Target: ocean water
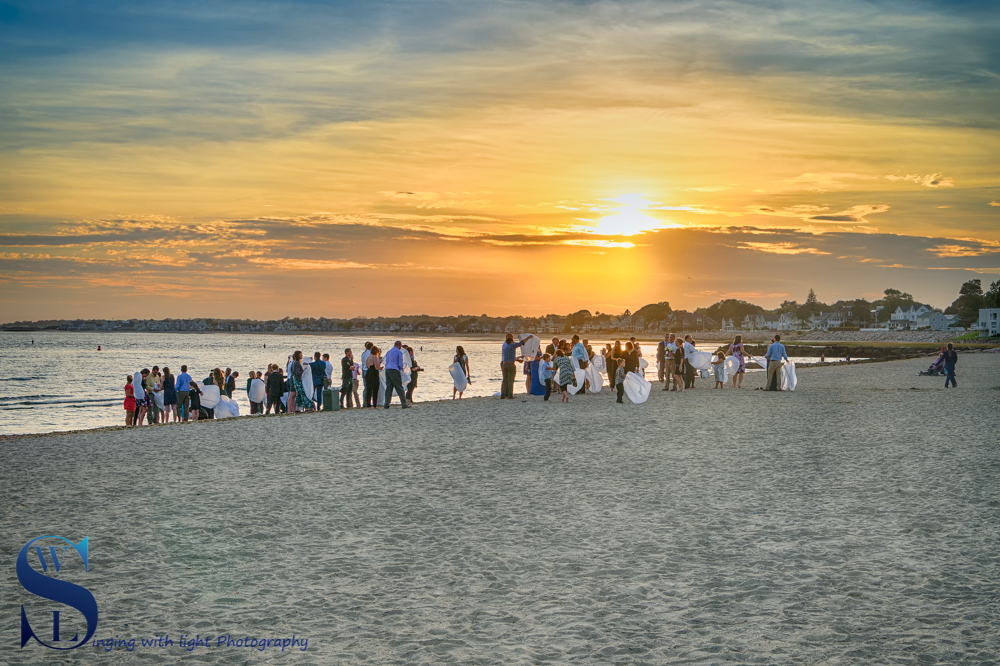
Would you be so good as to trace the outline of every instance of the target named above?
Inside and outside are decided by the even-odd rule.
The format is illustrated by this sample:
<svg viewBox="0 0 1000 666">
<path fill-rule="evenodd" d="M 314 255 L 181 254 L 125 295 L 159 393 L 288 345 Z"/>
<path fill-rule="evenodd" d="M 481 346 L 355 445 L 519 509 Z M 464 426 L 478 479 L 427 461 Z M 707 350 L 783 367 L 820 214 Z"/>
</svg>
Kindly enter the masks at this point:
<svg viewBox="0 0 1000 666">
<path fill-rule="evenodd" d="M 200 382 L 214 367 L 230 368 L 240 373 L 234 398 L 239 404 L 241 415 L 250 413 L 245 390 L 248 371 L 264 371 L 269 363 L 284 365 L 293 351 L 330 353 L 335 369 L 335 383 L 339 378 L 339 361 L 346 347 L 352 347 L 358 360 L 367 338 L 386 351 L 393 341 L 387 337 L 251 334 L 122 333 L 38 331 L 40 332 L 0 332 L 0 434 L 44 433 L 124 424 L 123 400 L 126 375 L 154 365 L 169 367 L 175 376 L 185 364 L 193 378 Z M 452 363 L 456 345 L 461 344 L 469 356 L 472 381 L 464 393 L 465 397 L 491 396 L 500 390 L 500 342 L 498 338 L 464 339 L 453 337 L 408 337 L 403 340 L 415 350 L 415 359 L 423 369 L 414 396 L 416 402 L 452 398 L 453 382 L 446 368 Z M 655 343 L 643 343 L 644 356 L 654 365 Z M 524 378 L 519 370 L 514 393 L 526 393 Z M 793 358 L 799 365 L 817 361 L 813 358 Z M 592 346 L 603 345 L 606 340 L 591 340 Z M 716 345 L 703 345 L 701 349 L 714 350 Z"/>
</svg>

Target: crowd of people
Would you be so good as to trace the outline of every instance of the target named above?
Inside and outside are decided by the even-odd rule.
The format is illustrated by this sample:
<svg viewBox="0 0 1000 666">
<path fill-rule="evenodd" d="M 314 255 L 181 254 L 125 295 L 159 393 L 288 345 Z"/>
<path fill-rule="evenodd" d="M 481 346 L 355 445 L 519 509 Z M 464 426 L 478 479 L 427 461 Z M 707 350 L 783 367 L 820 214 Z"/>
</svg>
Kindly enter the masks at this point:
<svg viewBox="0 0 1000 666">
<path fill-rule="evenodd" d="M 202 403 L 206 387 L 216 387 L 220 395 L 231 401 L 241 375 L 237 370 L 214 368 L 200 383 L 192 378 L 184 364 L 176 377 L 167 366 L 162 369 L 154 365 L 151 370 L 146 368 L 126 377 L 124 405 L 126 426 L 199 420 L 216 418 L 215 407 Z M 372 342 L 367 342 L 359 363 L 355 361 L 352 349 L 346 348 L 340 363 L 339 404 L 343 409 L 389 407 L 393 392 L 397 394 L 403 407 L 408 408 L 418 384 L 418 375 L 424 370 L 417 365 L 413 349 L 397 340 L 385 355 Z M 289 356 L 284 368 L 277 363 L 269 364 L 265 371 L 248 371 L 245 386 L 250 405 L 250 414 L 272 414 L 316 411 L 323 408 L 324 390 L 334 386 L 334 368 L 328 353 L 315 352 L 311 359 L 298 350 Z M 376 403 L 383 371 L 388 383 L 383 406 Z M 364 403 L 358 394 L 364 381 Z"/>
<path fill-rule="evenodd" d="M 265 371 L 248 370 L 244 386 L 250 401 L 250 415 L 264 415 L 322 410 L 325 390 L 338 385 L 340 409 L 388 409 L 395 394 L 403 409 L 410 408 L 422 368 L 418 365 L 413 348 L 397 340 L 385 351 L 369 341 L 357 361 L 351 348 L 346 348 L 340 362 L 339 385 L 335 380 L 335 369 L 328 353 L 315 352 L 310 359 L 297 350 L 287 358 L 286 366 L 270 363 Z M 571 395 L 593 390 L 590 379 L 577 374 L 596 363 L 596 369 L 606 373 L 608 384 L 620 404 L 624 402 L 625 384 L 630 372 L 644 379 L 648 365 L 638 340 L 616 341 L 595 350 L 586 339 L 574 334 L 569 340 L 553 337 L 543 350 L 539 344 L 531 357 L 517 351 L 531 341 L 532 336 L 516 341 L 508 334 L 501 348 L 501 399 L 513 399 L 518 362 L 522 364 L 527 392 L 543 395 L 546 402 L 556 392 L 565 403 Z M 210 407 L 202 400 L 207 386 L 230 403 L 241 374 L 229 368 L 215 368 L 199 383 L 189 373 L 186 364 L 175 377 L 168 367 L 153 366 L 126 377 L 124 406 L 127 426 L 217 418 L 214 401 Z M 657 380 L 663 383 L 662 391 L 681 391 L 693 389 L 699 372 L 688 360 L 697 351 L 694 337 L 668 334 L 657 344 L 655 355 Z M 717 350 L 711 363 L 716 388 L 723 388 L 730 373 L 733 387 L 741 389 L 747 361 L 754 359 L 745 349 L 740 334 L 726 349 Z M 459 399 L 472 379 L 468 355 L 462 346 L 457 346 L 453 360 L 455 384 L 452 399 Z M 777 371 L 788 356 L 777 334 L 766 352 L 768 376 L 766 390 L 777 390 Z"/>
<path fill-rule="evenodd" d="M 530 338 L 515 341 L 513 335 L 508 335 L 501 349 L 501 399 L 512 399 L 518 361 L 522 363 L 527 393 L 532 393 L 533 372 L 540 372 L 540 382 L 544 387 L 544 400 L 548 401 L 552 393 L 559 393 L 563 402 L 568 402 L 571 384 L 577 390 L 573 393 L 586 393 L 590 386 L 590 380 L 585 378 L 579 388 L 576 370 L 586 370 L 600 355 L 609 386 L 617 395 L 617 402 L 623 402 L 624 382 L 629 373 L 634 373 L 644 378 L 648 364 L 643 357 L 640 345 L 633 336 L 623 344 L 619 339 L 596 350 L 587 341 L 574 334 L 569 340 L 554 337 L 543 351 L 540 347 L 532 358 L 517 351 L 529 342 Z M 686 360 L 697 351 L 695 339 L 689 334 L 681 338 L 669 332 L 656 347 L 657 380 L 663 383 L 662 390 L 681 392 L 694 388 L 699 373 L 693 364 Z M 744 347 L 741 335 L 737 335 L 727 349 L 715 351 L 710 374 L 715 378 L 715 388 L 723 388 L 731 374 L 733 388 L 741 388 L 746 370 L 746 361 L 754 359 Z M 769 372 L 767 390 L 777 390 L 776 375 L 783 361 L 788 362 L 787 352 L 780 341 L 780 334 L 775 336 L 765 355 Z M 732 373 L 726 369 L 729 357 L 735 359 Z"/>
</svg>

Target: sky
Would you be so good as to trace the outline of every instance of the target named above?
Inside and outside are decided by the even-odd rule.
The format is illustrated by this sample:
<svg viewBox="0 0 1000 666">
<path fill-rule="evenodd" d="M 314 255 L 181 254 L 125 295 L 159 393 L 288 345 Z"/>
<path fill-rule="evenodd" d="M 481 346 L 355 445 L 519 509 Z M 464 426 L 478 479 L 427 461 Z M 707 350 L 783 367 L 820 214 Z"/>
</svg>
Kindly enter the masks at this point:
<svg viewBox="0 0 1000 666">
<path fill-rule="evenodd" d="M 90 318 L 395 316 L 407 314 L 538 315 L 587 309 L 615 314 L 660 300 L 687 310 L 735 297 L 773 308 L 785 300 L 803 301 L 811 287 L 822 301 L 877 297 L 890 286 L 943 309 L 967 279 L 1000 280 L 1000 13 L 993 2 L 953 1 L 500 1 L 234 2 L 82 2 L 0 1 L 0 320 Z"/>
</svg>

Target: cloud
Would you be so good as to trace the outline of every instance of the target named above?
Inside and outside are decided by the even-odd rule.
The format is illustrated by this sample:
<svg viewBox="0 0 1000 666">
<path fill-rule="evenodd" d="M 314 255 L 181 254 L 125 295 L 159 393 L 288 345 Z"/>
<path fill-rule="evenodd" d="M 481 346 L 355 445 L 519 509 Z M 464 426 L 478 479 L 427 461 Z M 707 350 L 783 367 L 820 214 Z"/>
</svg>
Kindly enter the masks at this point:
<svg viewBox="0 0 1000 666">
<path fill-rule="evenodd" d="M 1000 253 L 1000 242 L 980 241 L 970 240 L 972 241 L 960 244 L 942 244 L 927 248 L 927 251 L 932 253 L 939 257 L 976 257 L 996 253 Z"/>
<path fill-rule="evenodd" d="M 420 208 L 432 209 L 451 208 L 476 209 L 490 205 L 490 201 L 485 199 L 467 199 L 459 198 L 461 194 L 449 193 L 394 191 L 381 191 L 380 195 L 392 199 L 403 200 L 408 204 Z"/>
<path fill-rule="evenodd" d="M 949 177 L 944 177 L 940 172 L 923 176 L 916 174 L 910 174 L 902 176 L 898 175 L 888 175 L 884 177 L 891 181 L 910 181 L 926 187 L 934 188 L 943 187 L 953 187 L 954 183 L 953 179 Z"/>
<path fill-rule="evenodd" d="M 833 173 L 804 173 L 794 178 L 786 179 L 781 182 L 797 185 L 804 185 L 808 191 L 819 192 L 826 192 L 831 189 L 848 187 L 848 183 L 843 181 L 866 180 L 874 180 L 875 176 L 848 172 L 837 172 Z"/>
<path fill-rule="evenodd" d="M 887 212 L 891 207 L 883 204 L 875 205 L 869 205 L 867 204 L 854 206 L 847 210 L 832 214 L 814 215 L 804 218 L 806 221 L 827 223 L 832 222 L 852 224 L 867 224 L 868 221 L 865 216 L 874 214 Z"/>
<path fill-rule="evenodd" d="M 856 224 L 867 224 L 866 216 L 886 212 L 891 209 L 889 205 L 881 204 L 868 204 L 856 205 L 846 210 L 833 213 L 822 213 L 830 207 L 806 204 L 784 207 L 779 209 L 765 205 L 757 205 L 747 206 L 746 210 L 752 214 L 756 214 L 800 219 L 806 222 Z"/>
<path fill-rule="evenodd" d="M 768 243 L 762 242 L 744 241 L 736 246 L 742 249 L 746 249 L 768 253 L 790 255 L 805 254 L 828 255 L 831 253 L 809 247 L 804 247 L 791 242 Z"/>
<path fill-rule="evenodd" d="M 995 201 L 991 201 L 988 205 L 990 206 L 994 206 L 995 207 L 1000 206 L 1000 202 Z"/>
</svg>

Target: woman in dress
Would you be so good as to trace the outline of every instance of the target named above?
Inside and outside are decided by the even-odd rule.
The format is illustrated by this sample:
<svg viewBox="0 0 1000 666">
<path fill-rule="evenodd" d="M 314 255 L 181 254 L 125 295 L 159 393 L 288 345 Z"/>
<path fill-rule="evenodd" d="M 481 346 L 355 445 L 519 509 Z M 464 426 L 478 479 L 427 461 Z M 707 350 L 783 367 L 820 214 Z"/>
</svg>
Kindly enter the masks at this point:
<svg viewBox="0 0 1000 666">
<path fill-rule="evenodd" d="M 456 353 L 453 360 L 454 363 L 458 363 L 460 367 L 465 372 L 467 383 L 471 383 L 468 357 L 463 347 L 464 346 L 456 346 Z M 460 400 L 464 391 L 458 391 L 457 387 L 453 387 L 453 399 L 456 399 L 456 392 L 458 397 Z"/>
<path fill-rule="evenodd" d="M 736 357 L 738 361 L 738 368 L 734 371 L 732 379 L 734 388 L 740 388 L 745 372 L 745 360 L 742 340 L 742 336 L 738 334 L 734 337 L 734 341 L 729 347 L 726 355 Z"/>
<path fill-rule="evenodd" d="M 133 421 L 136 409 L 136 401 L 134 396 L 134 392 L 132 384 L 133 380 L 133 376 L 126 376 L 126 384 L 124 388 L 125 393 L 124 408 L 126 412 L 125 425 L 129 426 L 133 425 Z"/>
<path fill-rule="evenodd" d="M 366 360 L 365 377 L 365 408 L 378 408 L 377 400 L 380 384 L 380 380 L 379 371 L 383 368 L 380 349 L 374 345 Z"/>
<path fill-rule="evenodd" d="M 302 363 L 302 352 L 298 350 L 292 354 L 291 374 L 291 378 L 294 389 L 294 403 L 292 396 L 292 391 L 290 390 L 288 401 L 292 403 L 293 411 L 307 411 L 314 408 L 314 404 L 311 396 L 306 394 L 302 381 L 302 376 L 305 369 Z"/>
<path fill-rule="evenodd" d="M 164 407 L 162 422 L 166 423 L 171 421 L 171 416 L 174 423 L 179 421 L 178 406 L 179 401 L 175 386 L 175 379 L 168 367 L 163 367 L 162 384 Z"/>
</svg>

